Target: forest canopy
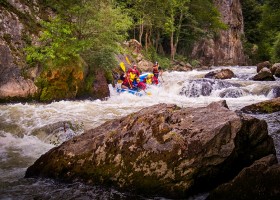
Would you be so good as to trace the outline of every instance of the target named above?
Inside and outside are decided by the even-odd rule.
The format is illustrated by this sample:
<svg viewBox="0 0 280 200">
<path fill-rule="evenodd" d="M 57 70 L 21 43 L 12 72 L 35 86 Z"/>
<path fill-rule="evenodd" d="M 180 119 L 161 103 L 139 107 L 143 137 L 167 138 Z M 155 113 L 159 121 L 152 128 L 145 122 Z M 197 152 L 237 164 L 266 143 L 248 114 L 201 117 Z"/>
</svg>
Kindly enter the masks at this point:
<svg viewBox="0 0 280 200">
<path fill-rule="evenodd" d="M 280 0 L 241 0 L 244 19 L 245 41 L 246 52 L 250 57 L 254 64 L 261 61 L 268 60 L 274 62 L 280 62 Z"/>
<path fill-rule="evenodd" d="M 42 32 L 40 37 L 41 45 L 26 48 L 28 56 L 27 57 L 28 62 L 43 62 L 47 59 L 53 59 L 58 65 L 62 62 L 68 62 L 72 57 L 80 56 L 84 58 L 87 63 L 105 68 L 112 67 L 116 64 L 114 61 L 114 54 L 122 51 L 119 44 L 128 39 L 135 38 L 142 44 L 148 58 L 152 60 L 158 58 L 164 57 L 172 60 L 179 56 L 187 58 L 192 46 L 198 39 L 211 36 L 221 29 L 227 29 L 226 25 L 221 22 L 220 18 L 220 14 L 211 0 L 129 0 L 125 1 L 121 0 L 71 0 L 66 1 L 44 0 L 40 0 L 40 3 L 51 8 L 56 14 L 55 18 L 41 22 Z"/>
<path fill-rule="evenodd" d="M 47 19 L 41 22 L 42 32 L 40 38 L 41 46 L 30 46 L 26 49 L 28 63 L 43 62 L 48 59 L 52 59 L 59 65 L 76 57 L 82 57 L 88 64 L 105 68 L 109 68 L 113 67 L 117 64 L 115 60 L 114 55 L 123 51 L 120 44 L 127 39 L 136 39 L 142 44 L 146 57 L 152 61 L 162 59 L 162 63 L 168 62 L 175 59 L 184 59 L 188 61 L 194 44 L 203 38 L 212 38 L 227 27 L 221 20 L 220 14 L 212 0 L 100 0 L 70 0 L 66 1 L 46 0 L 39 0 L 41 4 L 51 8 L 57 14 L 51 19 Z M 242 0 L 242 7 L 245 27 L 244 44 L 247 54 L 254 63 L 265 60 L 270 60 L 276 62 L 280 60 L 280 4 L 279 0 Z"/>
</svg>

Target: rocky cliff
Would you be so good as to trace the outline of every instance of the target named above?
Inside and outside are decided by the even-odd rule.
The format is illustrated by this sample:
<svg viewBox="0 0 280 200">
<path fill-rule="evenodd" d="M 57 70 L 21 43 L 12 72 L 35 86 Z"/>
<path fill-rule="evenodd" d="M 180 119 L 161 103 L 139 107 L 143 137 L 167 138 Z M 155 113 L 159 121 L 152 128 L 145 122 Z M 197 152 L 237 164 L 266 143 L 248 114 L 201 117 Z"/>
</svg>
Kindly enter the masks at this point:
<svg viewBox="0 0 280 200">
<path fill-rule="evenodd" d="M 33 94 L 38 90 L 34 83 L 30 78 L 24 77 L 23 70 L 27 68 L 27 66 L 25 62 L 23 49 L 27 43 L 31 41 L 37 28 L 35 23 L 39 18 L 37 15 L 39 11 L 39 8 L 35 1 L 30 1 L 29 5 L 27 5 L 18 1 L 11 0 L 7 1 L 1 1 L 0 8 L 0 99 L 17 97 L 18 98 L 25 98 Z"/>
<path fill-rule="evenodd" d="M 109 96 L 109 91 L 105 76 L 95 78 L 96 71 L 87 69 L 90 67 L 82 62 L 70 63 L 71 68 L 66 69 L 65 66 L 58 67 L 62 70 L 53 72 L 49 71 L 43 71 L 41 66 L 31 66 L 26 63 L 24 49 L 27 45 L 38 43 L 38 36 L 41 30 L 39 23 L 41 19 L 46 19 L 54 14 L 51 9 L 42 3 L 43 1 L 33 0 L 29 1 L 17 0 L 4 0 L 0 2 L 0 102 L 6 102 L 12 100 L 20 100 L 37 99 L 41 101 L 47 101 L 65 99 L 67 98 L 72 99 L 82 97 L 103 98 Z M 39 74 L 41 76 L 39 81 L 38 79 Z M 84 79 L 90 79 L 90 82 Z M 59 74 L 64 75 L 59 77 Z"/>
<path fill-rule="evenodd" d="M 228 29 L 220 32 L 217 36 L 210 38 L 204 39 L 196 44 L 194 48 L 192 53 L 192 57 L 200 61 L 201 65 L 212 65 L 216 66 L 221 65 L 246 65 L 246 58 L 243 51 L 242 38 L 244 31 L 244 27 L 242 11 L 241 4 L 239 0 L 213 0 L 219 10 L 221 14 L 222 21 L 228 26 Z"/>
</svg>

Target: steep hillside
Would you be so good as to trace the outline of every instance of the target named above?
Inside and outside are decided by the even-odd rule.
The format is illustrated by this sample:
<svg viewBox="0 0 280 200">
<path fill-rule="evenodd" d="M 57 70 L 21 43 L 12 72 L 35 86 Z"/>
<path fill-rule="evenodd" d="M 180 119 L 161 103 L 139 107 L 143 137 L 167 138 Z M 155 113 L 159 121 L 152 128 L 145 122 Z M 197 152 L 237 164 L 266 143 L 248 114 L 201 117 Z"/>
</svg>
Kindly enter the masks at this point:
<svg viewBox="0 0 280 200">
<path fill-rule="evenodd" d="M 56 15 L 50 8 L 45 5 L 44 1 L 36 0 L 27 1 L 21 0 L 4 0 L 0 2 L 0 91 L 0 102 L 36 100 L 43 101 L 48 101 L 66 99 L 85 98 L 89 97 L 96 98 L 103 98 L 109 96 L 109 91 L 104 72 L 88 70 L 87 64 L 80 59 L 59 67 L 59 70 L 43 70 L 41 65 L 36 64 L 31 66 L 26 63 L 24 48 L 31 44 L 36 44 L 40 42 L 38 38 L 40 32 L 42 28 L 39 22 L 42 20 L 48 20 L 50 16 Z M 90 77 L 91 82 L 85 82 Z M 101 75 L 102 78 L 96 77 Z M 50 63 L 45 64 L 50 66 Z"/>
<path fill-rule="evenodd" d="M 1 1 L 0 14 L 0 58 L 0 99 L 11 98 L 26 98 L 33 95 L 37 91 L 37 87 L 34 84 L 32 80 L 36 75 L 36 71 L 28 73 L 24 73 L 27 68 L 27 63 L 26 65 L 23 49 L 25 45 L 32 42 L 32 40 L 36 40 L 36 36 L 39 30 L 37 23 L 40 18 L 39 16 L 40 10 L 39 6 L 37 5 L 35 1 L 31 2 L 31 0 L 28 4 L 17 1 L 9 0 L 11 1 Z"/>
<path fill-rule="evenodd" d="M 246 57 L 243 49 L 242 38 L 244 34 L 244 29 L 243 16 L 240 1 L 238 0 L 216 0 L 214 1 L 220 12 L 223 22 L 228 26 L 228 30 L 220 31 L 220 34 L 215 36 L 212 38 L 205 39 L 197 43 L 194 48 L 192 53 L 192 57 L 198 60 L 205 65 L 246 65 Z"/>
</svg>

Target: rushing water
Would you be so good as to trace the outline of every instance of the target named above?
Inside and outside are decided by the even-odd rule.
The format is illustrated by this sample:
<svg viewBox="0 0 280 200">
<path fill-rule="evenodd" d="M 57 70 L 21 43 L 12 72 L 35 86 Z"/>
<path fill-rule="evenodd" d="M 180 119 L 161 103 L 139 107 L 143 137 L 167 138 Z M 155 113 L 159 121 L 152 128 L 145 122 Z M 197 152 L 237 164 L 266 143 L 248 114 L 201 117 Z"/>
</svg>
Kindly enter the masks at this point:
<svg viewBox="0 0 280 200">
<path fill-rule="evenodd" d="M 273 82 L 257 82 L 249 79 L 256 73 L 256 67 L 222 67 L 231 69 L 235 73 L 236 77 L 229 80 L 214 80 L 201 78 L 210 71 L 170 72 L 164 72 L 161 82 L 161 87 L 154 87 L 150 88 L 152 95 L 140 97 L 124 93 L 118 95 L 110 85 L 111 95 L 107 100 L 83 101 L 62 101 L 49 104 L 28 103 L 6 104 L 0 105 L 0 199 L 119 199 L 165 199 L 160 197 L 149 198 L 124 192 L 120 192 L 112 188 L 107 188 L 100 186 L 88 186 L 81 183 L 65 184 L 46 179 L 27 179 L 23 178 L 26 170 L 36 159 L 53 147 L 74 136 L 80 134 L 84 131 L 98 126 L 108 120 L 118 118 L 139 110 L 145 107 L 154 105 L 160 103 L 171 103 L 176 104 L 181 107 L 198 107 L 207 105 L 212 102 L 225 99 L 228 105 L 231 110 L 237 110 L 247 105 L 266 100 L 279 96 L 280 86 L 280 80 Z M 266 120 L 269 126 L 269 134 L 273 137 L 277 152 L 278 159 L 280 159 L 280 112 L 268 115 L 254 115 L 257 117 Z M 192 198 L 194 199 L 203 199 L 203 195 Z"/>
</svg>

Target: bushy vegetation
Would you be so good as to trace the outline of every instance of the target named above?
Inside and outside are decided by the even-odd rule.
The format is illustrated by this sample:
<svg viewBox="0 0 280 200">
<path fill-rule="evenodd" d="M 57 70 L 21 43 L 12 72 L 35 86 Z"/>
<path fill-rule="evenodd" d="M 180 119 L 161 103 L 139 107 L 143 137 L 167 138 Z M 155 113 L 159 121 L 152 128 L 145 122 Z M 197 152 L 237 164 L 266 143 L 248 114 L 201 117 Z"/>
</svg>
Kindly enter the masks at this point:
<svg viewBox="0 0 280 200">
<path fill-rule="evenodd" d="M 245 37 L 247 53 L 250 57 L 254 63 L 262 61 L 267 60 L 274 62 L 280 62 L 279 40 L 280 28 L 280 0 L 241 0 L 244 18 L 245 28 Z"/>
<path fill-rule="evenodd" d="M 56 13 L 56 17 L 47 21 L 41 22 L 43 31 L 40 38 L 40 45 L 34 45 L 26 48 L 27 55 L 27 59 L 30 63 L 35 62 L 39 62 L 43 63 L 47 60 L 51 59 L 53 63 L 60 64 L 80 55 L 90 66 L 105 68 L 109 68 L 117 65 L 114 56 L 116 53 L 121 52 L 120 45 L 126 38 L 135 38 L 143 45 L 146 53 L 152 61 L 157 60 L 162 60 L 162 66 L 168 65 L 168 60 L 183 56 L 187 57 L 194 42 L 200 38 L 209 36 L 221 29 L 227 28 L 220 20 L 220 15 L 218 11 L 211 0 L 130 0 L 126 1 L 120 0 L 72 0 L 66 1 L 44 0 L 40 0 L 40 4 L 51 8 Z"/>
</svg>

